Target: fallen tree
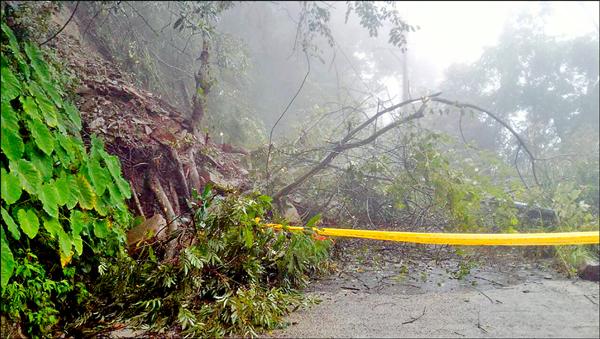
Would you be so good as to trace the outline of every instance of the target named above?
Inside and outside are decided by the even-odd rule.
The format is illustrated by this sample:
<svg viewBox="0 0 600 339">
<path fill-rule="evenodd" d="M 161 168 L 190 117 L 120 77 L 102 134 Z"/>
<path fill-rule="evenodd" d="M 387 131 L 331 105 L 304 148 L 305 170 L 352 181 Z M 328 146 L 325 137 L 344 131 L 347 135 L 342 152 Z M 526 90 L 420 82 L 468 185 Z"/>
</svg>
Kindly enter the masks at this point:
<svg viewBox="0 0 600 339">
<path fill-rule="evenodd" d="M 274 199 L 280 207 L 281 205 L 281 200 L 293 192 L 300 186 L 310 178 L 324 169 L 330 166 L 333 160 L 344 152 L 348 150 L 361 147 L 371 143 L 384 134 L 395 128 L 424 117 L 425 108 L 432 102 L 436 102 L 444 105 L 458 108 L 462 110 L 466 108 L 475 110 L 487 115 L 499 123 L 504 127 L 514 136 L 518 143 L 519 149 L 523 149 L 528 154 L 530 161 L 533 175 L 535 182 L 539 185 L 536 174 L 535 163 L 536 159 L 521 136 L 508 124 L 489 111 L 471 104 L 452 101 L 439 97 L 441 92 L 415 99 L 410 99 L 377 112 L 367 119 L 354 129 L 349 130 L 345 136 L 335 143 L 333 147 L 323 159 L 304 174 L 297 178 L 291 183 L 285 186 L 272 195 Z M 387 113 L 391 113 L 402 108 L 420 102 L 420 106 L 415 112 L 404 116 L 380 128 L 377 128 L 377 119 Z M 369 128 L 373 128 L 374 132 L 361 139 L 355 140 L 356 135 L 367 130 Z M 525 181 L 521 178 L 526 186 Z"/>
</svg>

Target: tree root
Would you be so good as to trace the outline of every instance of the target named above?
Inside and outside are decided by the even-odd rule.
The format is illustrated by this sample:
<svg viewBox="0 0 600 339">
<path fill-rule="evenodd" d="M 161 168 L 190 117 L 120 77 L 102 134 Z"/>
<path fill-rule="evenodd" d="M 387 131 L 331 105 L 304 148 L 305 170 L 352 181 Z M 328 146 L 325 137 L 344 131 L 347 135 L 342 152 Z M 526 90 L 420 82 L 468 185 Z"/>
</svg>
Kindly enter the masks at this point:
<svg viewBox="0 0 600 339">
<path fill-rule="evenodd" d="M 164 213 L 167 217 L 167 237 L 171 236 L 179 227 L 179 222 L 175 219 L 177 219 L 177 215 L 176 215 L 172 205 L 169 200 L 167 195 L 160 182 L 155 171 L 151 171 L 150 176 L 149 185 L 155 196 Z M 174 257 L 175 253 L 176 242 L 172 240 L 167 243 L 166 259 L 167 257 L 169 259 Z"/>
</svg>

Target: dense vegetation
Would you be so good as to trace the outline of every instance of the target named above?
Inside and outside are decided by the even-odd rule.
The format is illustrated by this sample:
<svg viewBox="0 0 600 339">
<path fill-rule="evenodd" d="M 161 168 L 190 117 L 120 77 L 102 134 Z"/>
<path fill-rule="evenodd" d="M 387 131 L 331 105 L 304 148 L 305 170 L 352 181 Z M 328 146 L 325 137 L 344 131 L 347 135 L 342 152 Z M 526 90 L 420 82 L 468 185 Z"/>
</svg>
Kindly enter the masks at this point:
<svg viewBox="0 0 600 339">
<path fill-rule="evenodd" d="M 102 141 L 92 137 L 90 146 L 86 147 L 79 133 L 81 125 L 78 111 L 66 97 L 62 89 L 61 75 L 47 63 L 40 49 L 32 43 L 19 43 L 11 29 L 2 23 L 3 50 L 2 55 L 2 217 L 4 225 L 1 230 L 2 252 L 2 312 L 15 320 L 22 320 L 29 334 L 44 334 L 59 321 L 59 314 L 66 318 L 87 301 L 88 289 L 87 283 L 97 273 L 96 268 L 102 257 L 113 256 L 122 251 L 124 232 L 130 218 L 124 199 L 129 198 L 131 194 L 127 183 L 122 177 L 118 158 L 105 153 Z"/>
<path fill-rule="evenodd" d="M 2 251 L 2 334 L 12 336 L 22 330 L 28 336 L 52 336 L 58 325 L 68 333 L 81 333 L 82 329 L 100 319 L 104 322 L 117 316 L 131 318 L 160 331 L 177 323 L 183 331 L 198 335 L 255 334 L 258 329 L 270 329 L 280 324 L 280 317 L 307 300 L 294 289 L 306 283 L 307 273 L 317 271 L 316 265 L 327 258 L 330 240 L 316 240 L 310 233 L 288 234 L 263 228 L 259 221 L 271 207 L 267 196 L 217 198 L 212 211 L 207 210 L 214 198 L 208 185 L 202 196 L 196 196 L 193 244 L 185 248 L 174 262 L 160 262 L 149 245 L 134 260 L 125 251 L 125 232 L 133 221 L 124 200 L 132 196 L 128 183 L 122 178 L 119 159 L 106 153 L 102 141 L 93 136 L 85 142 L 80 135 L 81 125 L 79 113 L 63 90 L 64 79 L 40 49 L 30 42 L 19 42 L 10 28 L 3 23 L 2 76 L 2 226 L 0 230 Z"/>
<path fill-rule="evenodd" d="M 314 237 L 311 232 L 290 234 L 276 231 L 261 224 L 260 219 L 271 209 L 270 198 L 265 196 L 214 198 L 208 188 L 199 199 L 191 242 L 174 261 L 158 262 L 151 247 L 144 247 L 144 253 L 135 260 L 127 257 L 115 265 L 108 266 L 97 287 L 105 292 L 106 309 L 122 318 L 159 332 L 176 325 L 185 335 L 219 337 L 230 335 L 256 336 L 259 331 L 273 329 L 281 325 L 282 316 L 291 310 L 310 301 L 294 290 L 307 284 L 308 273 L 324 270 L 331 241 Z"/>
</svg>

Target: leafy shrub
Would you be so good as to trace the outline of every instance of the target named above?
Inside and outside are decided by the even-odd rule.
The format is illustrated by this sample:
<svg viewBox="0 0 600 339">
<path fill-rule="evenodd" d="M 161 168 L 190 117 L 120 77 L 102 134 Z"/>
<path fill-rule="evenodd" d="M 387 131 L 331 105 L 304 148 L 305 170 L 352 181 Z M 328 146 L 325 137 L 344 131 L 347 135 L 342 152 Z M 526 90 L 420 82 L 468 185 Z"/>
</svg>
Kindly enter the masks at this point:
<svg viewBox="0 0 600 339">
<path fill-rule="evenodd" d="M 210 191 L 206 189 L 196 209 L 192 245 L 183 249 L 175 261 L 158 263 L 150 246 L 139 259 L 123 257 L 117 265 L 110 266 L 102 278 L 98 288 L 104 291 L 107 314 L 118 314 L 120 319 L 132 319 L 135 324 L 154 331 L 162 331 L 175 326 L 186 335 L 205 337 L 219 337 L 231 335 L 257 336 L 257 331 L 275 328 L 291 307 L 297 307 L 308 301 L 294 289 L 305 284 L 309 273 L 319 271 L 319 266 L 328 256 L 331 240 L 317 240 L 308 229 L 303 233 L 291 233 L 272 229 L 261 224 L 258 220 L 271 209 L 270 197 L 257 195 L 242 197 L 232 196 L 218 199 L 209 208 Z"/>
<path fill-rule="evenodd" d="M 107 154 L 101 141 L 93 136 L 88 150 L 80 136 L 81 122 L 77 109 L 66 98 L 61 81 L 54 68 L 47 63 L 41 50 L 31 43 L 18 41 L 10 28 L 2 22 L 1 74 L 2 78 L 1 107 L 1 150 L 0 157 L 2 226 L 0 230 L 2 255 L 1 274 L 2 315 L 22 324 L 27 334 L 33 336 L 47 336 L 51 328 L 59 322 L 58 314 L 67 319 L 78 311 L 88 299 L 87 283 L 95 277 L 100 258 L 122 252 L 125 237 L 123 227 L 129 223 L 130 216 L 124 200 L 132 195 L 127 182 L 122 178 L 119 158 Z"/>
</svg>

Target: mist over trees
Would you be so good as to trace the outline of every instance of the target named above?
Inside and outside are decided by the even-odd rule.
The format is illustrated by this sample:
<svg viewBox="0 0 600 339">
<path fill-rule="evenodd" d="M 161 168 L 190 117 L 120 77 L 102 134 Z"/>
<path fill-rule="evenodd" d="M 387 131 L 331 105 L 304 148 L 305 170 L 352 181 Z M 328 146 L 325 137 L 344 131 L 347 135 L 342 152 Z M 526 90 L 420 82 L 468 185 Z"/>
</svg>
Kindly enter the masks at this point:
<svg viewBox="0 0 600 339">
<path fill-rule="evenodd" d="M 265 2 L 137 3 L 92 2 L 84 5 L 77 18 L 86 29 L 83 33 L 98 42 L 101 52 L 134 73 L 141 85 L 158 93 L 190 117 L 201 106 L 201 120 L 190 123 L 217 143 L 232 143 L 253 149 L 252 173 L 258 179 L 256 187 L 279 198 L 282 189 L 310 173 L 298 186 L 295 199 L 320 202 L 306 211 L 306 216 L 329 205 L 339 191 L 337 181 L 352 171 L 387 180 L 388 184 L 365 185 L 383 190 L 375 195 L 390 194 L 389 184 L 410 173 L 411 162 L 418 162 L 415 152 L 423 135 L 433 133 L 446 141 L 431 144 L 440 152 L 457 152 L 458 156 L 447 161 L 450 167 L 465 167 L 464 161 L 491 176 L 491 183 L 499 184 L 516 199 L 527 200 L 516 193 L 511 180 L 518 180 L 526 191 L 544 186 L 546 190 L 566 180 L 582 187 L 581 201 L 597 211 L 598 97 L 597 36 L 584 36 L 567 40 L 545 35 L 542 22 L 526 14 L 507 24 L 497 44 L 486 49 L 481 57 L 472 64 L 451 65 L 440 85 L 431 66 L 412 57 L 406 43 L 419 28 L 418 23 L 402 16 L 400 4 L 388 3 Z M 340 157 L 335 148 L 346 137 L 355 142 L 420 111 L 417 102 L 378 116 L 379 112 L 410 99 L 424 98 L 441 91 L 443 96 L 427 103 L 422 116 L 408 122 L 406 128 L 395 128 L 374 138 L 357 149 L 347 148 Z M 414 201 L 422 198 L 432 201 L 429 193 L 422 196 L 416 191 L 380 201 L 376 214 L 383 213 L 383 206 L 411 206 L 408 196 L 415 193 L 413 203 L 421 211 L 423 203 Z M 501 160 L 506 167 L 506 178 L 500 179 L 479 154 L 485 151 Z M 321 169 L 313 171 L 330 153 L 334 157 Z M 322 187 L 309 177 L 318 174 L 322 183 L 333 180 Z M 368 129 L 352 132 L 370 120 Z M 470 109 L 464 104 L 474 104 L 483 111 Z M 550 205 L 552 199 L 547 191 L 544 195 Z"/>
</svg>

